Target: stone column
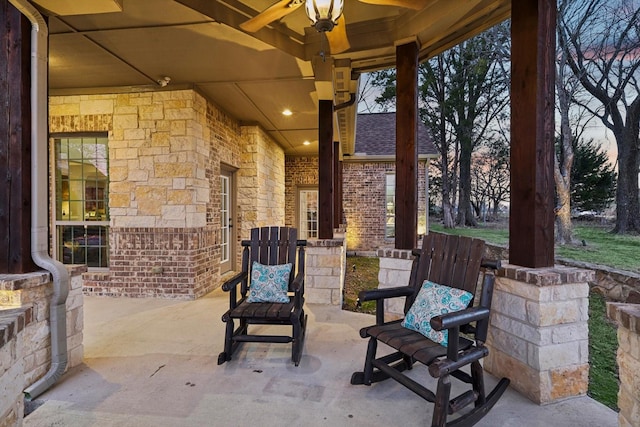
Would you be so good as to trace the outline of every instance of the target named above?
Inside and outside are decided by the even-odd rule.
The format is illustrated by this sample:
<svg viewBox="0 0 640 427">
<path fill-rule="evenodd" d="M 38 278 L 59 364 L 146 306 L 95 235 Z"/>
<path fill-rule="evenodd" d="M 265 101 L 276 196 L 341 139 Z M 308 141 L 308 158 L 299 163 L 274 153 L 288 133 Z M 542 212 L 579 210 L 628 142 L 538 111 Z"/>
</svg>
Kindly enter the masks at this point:
<svg viewBox="0 0 640 427">
<path fill-rule="evenodd" d="M 618 425 L 622 427 L 640 426 L 640 304 L 629 304 L 607 303 L 608 316 L 618 324 L 617 334 L 619 346 L 617 353 L 617 362 L 619 369 L 620 388 L 618 395 L 618 406 L 620 410 L 618 418 Z"/>
<path fill-rule="evenodd" d="M 414 256 L 411 254 L 411 250 L 389 249 L 379 249 L 377 255 L 379 258 L 380 266 L 378 278 L 379 282 L 378 288 L 382 289 L 408 285 L 410 280 L 411 270 Z M 386 321 L 403 318 L 404 314 L 405 297 L 386 299 L 384 309 Z"/>
<path fill-rule="evenodd" d="M 328 304 L 342 307 L 346 260 L 346 251 L 344 243 L 344 239 L 312 239 L 308 241 L 306 249 L 305 272 L 305 300 L 309 303 Z"/>
<path fill-rule="evenodd" d="M 535 269 L 506 264 L 497 274 L 487 346 L 491 349 L 484 365 L 486 370 L 498 377 L 509 377 L 514 388 L 536 403 L 545 404 L 571 397 L 586 394 L 588 385 L 588 307 L 589 281 L 594 280 L 594 273 L 589 270 L 560 266 Z"/>
</svg>

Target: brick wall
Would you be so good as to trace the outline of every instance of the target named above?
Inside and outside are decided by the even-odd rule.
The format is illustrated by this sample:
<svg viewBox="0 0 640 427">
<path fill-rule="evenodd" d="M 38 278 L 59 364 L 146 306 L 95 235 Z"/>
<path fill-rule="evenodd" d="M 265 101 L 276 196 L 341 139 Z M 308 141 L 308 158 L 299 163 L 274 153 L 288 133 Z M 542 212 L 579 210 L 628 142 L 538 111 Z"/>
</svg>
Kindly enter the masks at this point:
<svg viewBox="0 0 640 427">
<path fill-rule="evenodd" d="M 244 127 L 193 90 L 52 97 L 50 101 L 50 132 L 108 132 L 109 151 L 110 267 L 109 272 L 92 272 L 85 275 L 85 292 L 99 295 L 156 296 L 175 298 L 198 298 L 220 285 L 220 176 L 222 167 L 235 173 L 237 196 L 235 235 L 237 261 L 240 256 L 239 239 L 247 237 L 251 226 L 281 224 L 284 219 L 284 152 L 266 133 L 256 126 Z"/>
<path fill-rule="evenodd" d="M 395 173 L 395 163 L 387 162 L 372 163 L 366 162 L 344 162 L 343 173 L 343 207 L 347 225 L 346 236 L 348 250 L 373 250 L 386 247 L 393 247 L 395 240 L 385 238 L 385 217 L 386 213 L 385 196 L 386 174 Z M 426 219 L 425 208 L 426 204 L 425 175 L 425 164 L 420 162 L 418 172 L 418 233 L 423 235 L 426 231 Z"/>
<path fill-rule="evenodd" d="M 285 172 L 286 176 L 285 181 L 285 219 L 286 225 L 293 227 L 297 227 L 297 192 L 300 187 L 318 186 L 318 157 L 299 157 L 287 156 L 285 160 Z"/>
<path fill-rule="evenodd" d="M 346 241 L 348 250 L 361 250 L 368 251 L 383 247 L 390 247 L 394 246 L 394 239 L 385 239 L 385 196 L 386 174 L 395 172 L 395 162 L 379 162 L 343 161 L 343 210 L 346 223 Z M 299 157 L 287 156 L 286 161 L 286 194 L 285 198 L 286 212 L 286 224 L 292 226 L 297 226 L 297 194 L 299 187 L 318 186 L 318 157 Z M 426 216 L 425 211 L 426 201 L 425 164 L 420 162 L 418 177 L 418 233 L 423 234 L 426 230 Z"/>
</svg>

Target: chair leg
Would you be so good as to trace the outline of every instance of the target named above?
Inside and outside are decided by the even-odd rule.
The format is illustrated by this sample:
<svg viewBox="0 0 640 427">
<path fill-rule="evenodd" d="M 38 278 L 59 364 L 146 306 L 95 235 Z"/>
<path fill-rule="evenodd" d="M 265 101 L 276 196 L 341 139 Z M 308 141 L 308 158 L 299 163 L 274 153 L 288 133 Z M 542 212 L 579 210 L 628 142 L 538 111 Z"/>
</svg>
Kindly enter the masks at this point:
<svg viewBox="0 0 640 427">
<path fill-rule="evenodd" d="M 299 366 L 299 362 L 300 363 L 305 331 L 306 323 L 306 317 L 303 311 L 300 317 L 295 318 L 292 322 L 293 327 L 292 360 L 294 362 L 295 366 Z"/>
<path fill-rule="evenodd" d="M 479 361 L 475 361 L 471 363 L 472 385 L 474 392 L 476 392 L 478 397 L 475 403 L 476 408 L 477 407 L 485 404 L 486 400 L 484 381 L 483 369 Z"/>
<path fill-rule="evenodd" d="M 377 340 L 372 337 L 369 341 L 367 351 L 364 368 L 364 385 L 371 385 L 372 381 L 373 373 L 373 362 L 375 358 L 377 349 Z"/>
<path fill-rule="evenodd" d="M 451 388 L 451 384 L 449 374 L 439 378 L 436 393 L 436 397 L 434 407 L 434 411 L 432 419 L 432 427 L 445 427 L 449 403 L 449 400 Z"/>
<path fill-rule="evenodd" d="M 227 361 L 231 360 L 231 356 L 233 351 L 233 343 L 232 338 L 234 334 L 234 322 L 232 318 L 229 318 L 226 322 L 225 334 L 224 351 L 219 355 L 218 360 L 218 365 L 220 365 Z"/>
</svg>

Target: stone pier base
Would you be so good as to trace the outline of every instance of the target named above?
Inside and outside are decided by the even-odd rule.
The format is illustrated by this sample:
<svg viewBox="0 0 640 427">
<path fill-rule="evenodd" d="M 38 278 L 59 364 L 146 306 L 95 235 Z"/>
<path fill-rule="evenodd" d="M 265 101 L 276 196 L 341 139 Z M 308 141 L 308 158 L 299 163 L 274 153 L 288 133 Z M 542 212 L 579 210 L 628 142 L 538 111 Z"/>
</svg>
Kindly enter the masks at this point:
<svg viewBox="0 0 640 427">
<path fill-rule="evenodd" d="M 377 253 L 379 258 L 380 266 L 378 278 L 379 282 L 378 288 L 382 289 L 408 285 L 410 280 L 411 270 L 414 257 L 411 250 L 387 249 L 379 249 Z M 398 298 L 392 298 L 384 301 L 385 306 L 384 310 L 385 314 L 385 320 L 392 320 L 404 317 L 405 296 Z"/>
<path fill-rule="evenodd" d="M 342 307 L 346 261 L 346 250 L 343 238 L 317 240 L 313 239 L 307 240 L 305 270 L 305 300 L 309 303 L 328 304 Z"/>
<path fill-rule="evenodd" d="M 588 307 L 589 281 L 594 279 L 594 273 L 589 270 L 559 266 L 535 269 L 506 264 L 497 274 L 487 346 L 491 349 L 489 355 L 485 360 L 485 369 L 498 377 L 509 377 L 513 387 L 537 404 L 545 404 L 572 397 L 586 394 L 588 385 Z"/>
<path fill-rule="evenodd" d="M 23 274 L 0 275 L 0 427 L 20 426 L 24 417 L 23 390 L 34 383 L 49 370 L 51 360 L 51 343 L 49 322 L 50 312 L 50 300 L 53 293 L 53 287 L 49 273 L 43 271 Z M 83 310 L 82 273 L 86 271 L 86 266 L 68 266 L 71 278 L 70 287 L 66 305 L 67 349 L 67 370 L 82 363 L 83 357 Z"/>
</svg>

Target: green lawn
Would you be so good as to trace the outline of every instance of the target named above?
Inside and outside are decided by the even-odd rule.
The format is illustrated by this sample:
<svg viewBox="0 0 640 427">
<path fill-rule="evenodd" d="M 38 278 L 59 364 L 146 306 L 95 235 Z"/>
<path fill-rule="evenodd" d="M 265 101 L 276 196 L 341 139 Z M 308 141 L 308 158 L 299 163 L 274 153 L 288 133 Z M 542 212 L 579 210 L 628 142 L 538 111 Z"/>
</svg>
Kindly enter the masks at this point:
<svg viewBox="0 0 640 427">
<path fill-rule="evenodd" d="M 569 258 L 578 261 L 593 263 L 636 272 L 640 272 L 640 236 L 627 235 L 623 236 L 611 234 L 607 228 L 584 225 L 579 225 L 574 227 L 574 237 L 576 244 L 572 246 L 562 246 L 556 245 L 555 252 L 557 257 Z M 440 224 L 431 224 L 430 228 L 435 231 L 481 238 L 490 243 L 504 245 L 508 244 L 508 230 L 507 226 L 501 228 L 493 226 L 489 227 L 480 226 L 476 228 L 464 228 L 446 229 Z"/>
</svg>

